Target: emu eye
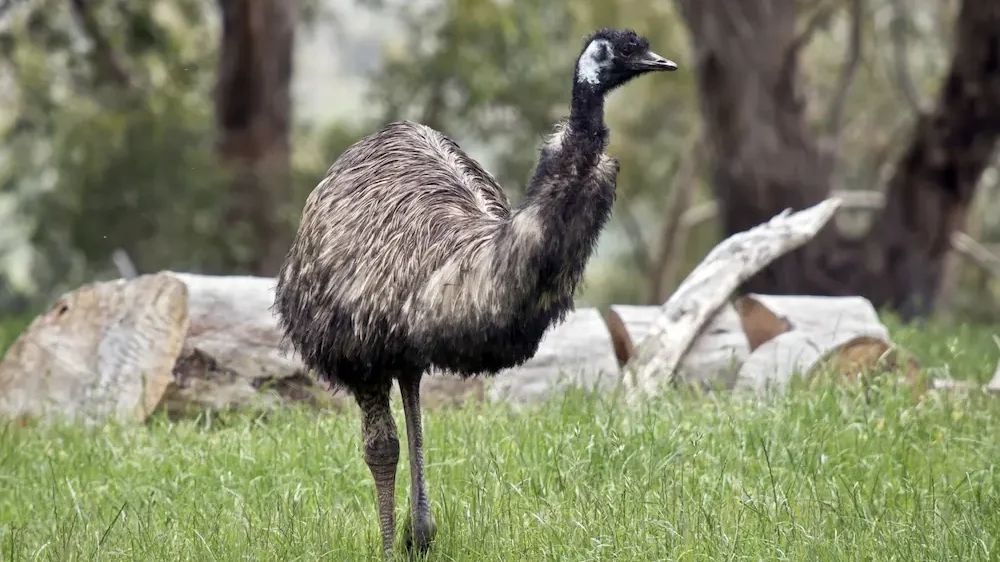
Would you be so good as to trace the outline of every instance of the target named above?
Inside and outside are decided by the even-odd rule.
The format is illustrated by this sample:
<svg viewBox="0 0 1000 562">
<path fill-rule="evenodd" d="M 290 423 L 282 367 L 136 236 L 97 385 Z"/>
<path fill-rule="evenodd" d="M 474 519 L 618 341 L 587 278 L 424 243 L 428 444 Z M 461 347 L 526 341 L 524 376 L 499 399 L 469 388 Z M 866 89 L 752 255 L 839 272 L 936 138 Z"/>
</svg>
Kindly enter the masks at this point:
<svg viewBox="0 0 1000 562">
<path fill-rule="evenodd" d="M 631 56 L 634 52 L 636 48 L 636 43 L 630 41 L 621 47 L 622 54 L 626 56 Z"/>
</svg>

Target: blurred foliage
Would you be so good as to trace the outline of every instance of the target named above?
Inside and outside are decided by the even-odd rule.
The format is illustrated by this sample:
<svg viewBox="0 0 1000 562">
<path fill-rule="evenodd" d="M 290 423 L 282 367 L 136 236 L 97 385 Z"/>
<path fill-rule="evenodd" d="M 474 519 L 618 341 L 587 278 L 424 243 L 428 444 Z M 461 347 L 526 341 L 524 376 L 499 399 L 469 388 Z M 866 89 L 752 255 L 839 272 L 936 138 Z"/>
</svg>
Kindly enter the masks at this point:
<svg viewBox="0 0 1000 562">
<path fill-rule="evenodd" d="M 240 241 L 220 220 L 227 193 L 213 155 L 214 125 L 212 101 L 218 42 L 217 5 L 193 0 L 89 1 L 90 23 L 73 11 L 73 0 L 34 0 L 10 8 L 0 24 L 0 183 L 3 195 L 15 195 L 21 220 L 30 230 L 35 250 L 31 275 L 40 291 L 31 298 L 0 288 L 0 309 L 42 301 L 90 279 L 115 275 L 110 252 L 123 248 L 143 272 L 166 268 L 219 273 L 220 256 Z M 293 230 L 304 199 L 343 148 L 388 121 L 405 118 L 422 121 L 450 135 L 493 172 L 516 202 L 536 160 L 539 141 L 568 110 L 573 60 L 582 47 L 582 37 L 599 26 L 631 27 L 648 38 L 655 51 L 681 63 L 681 72 L 642 79 L 614 93 L 608 103 L 613 153 L 622 161 L 614 219 L 588 271 L 582 304 L 641 302 L 646 299 L 650 259 L 662 243 L 660 230 L 680 163 L 699 134 L 700 117 L 688 36 L 672 2 L 656 0 L 437 0 L 419 3 L 400 0 L 308 1 L 302 23 L 333 34 L 351 24 L 345 5 L 361 6 L 399 24 L 383 33 L 382 64 L 367 77 L 366 117 L 347 123 L 317 124 L 298 114 L 293 149 L 293 209 L 276 210 Z M 864 4 L 863 49 L 846 102 L 838 189 L 880 189 L 905 141 L 918 106 L 931 100 L 947 67 L 955 1 L 870 0 Z M 848 31 L 846 1 L 800 0 L 803 29 L 815 17 L 820 23 L 800 62 L 804 95 L 820 135 L 844 65 Z M 683 276 L 719 238 L 717 226 L 707 222 L 694 230 L 685 249 Z M 1000 241 L 1000 220 L 995 196 L 976 206 L 978 230 L 985 241 Z M 981 284 L 965 270 L 960 288 L 973 296 L 997 291 L 993 279 Z M 698 178 L 694 203 L 711 198 L 705 171 Z M 982 298 L 954 299 L 956 307 Z"/>
<path fill-rule="evenodd" d="M 31 237 L 42 260 L 34 260 L 36 278 L 41 285 L 60 290 L 109 271 L 111 251 L 121 246 L 143 270 L 165 266 L 194 267 L 212 261 L 217 233 L 213 230 L 214 212 L 221 194 L 213 172 L 211 106 L 205 103 L 212 87 L 212 52 L 205 50 L 199 35 L 210 34 L 201 2 L 186 0 L 156 3 L 156 9 L 122 1 L 94 3 L 84 17 L 63 0 L 44 0 L 11 12 L 12 21 L 0 40 L 4 46 L 2 63 L 13 78 L 4 96 L 13 110 L 3 133 L 5 152 L 1 178 L 4 192 L 16 192 L 24 213 L 31 218 Z"/>
<path fill-rule="evenodd" d="M 0 87 L 4 110 L 0 123 L 4 149 L 0 161 L 0 183 L 3 194 L 14 194 L 35 250 L 31 274 L 40 290 L 35 299 L 39 302 L 94 278 L 117 275 L 110 257 L 115 249 L 125 250 L 141 273 L 167 268 L 219 273 L 220 258 L 241 243 L 239 235 L 222 228 L 227 185 L 213 153 L 215 132 L 212 98 L 217 66 L 218 21 L 217 6 L 194 0 L 158 0 L 153 2 L 40 0 L 11 8 L 0 31 L 0 64 L 8 78 Z M 296 179 L 312 187 L 326 166 L 294 171 Z M 304 8 L 304 24 L 321 16 L 320 3 L 312 0 Z M 18 300 L 6 290 L 0 306 L 11 307 Z"/>
</svg>

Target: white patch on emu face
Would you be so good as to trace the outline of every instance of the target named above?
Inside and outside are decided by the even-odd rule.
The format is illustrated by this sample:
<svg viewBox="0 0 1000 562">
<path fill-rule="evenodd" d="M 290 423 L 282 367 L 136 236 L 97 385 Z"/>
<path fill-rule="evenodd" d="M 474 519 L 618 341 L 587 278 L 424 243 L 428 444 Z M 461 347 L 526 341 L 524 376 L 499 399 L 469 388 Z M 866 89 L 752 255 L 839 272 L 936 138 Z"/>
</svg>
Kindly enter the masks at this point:
<svg viewBox="0 0 1000 562">
<path fill-rule="evenodd" d="M 585 82 L 594 85 L 599 84 L 601 71 L 612 63 L 613 53 L 610 42 L 604 39 L 596 39 L 589 44 L 581 56 L 578 63 L 578 81 Z"/>
</svg>

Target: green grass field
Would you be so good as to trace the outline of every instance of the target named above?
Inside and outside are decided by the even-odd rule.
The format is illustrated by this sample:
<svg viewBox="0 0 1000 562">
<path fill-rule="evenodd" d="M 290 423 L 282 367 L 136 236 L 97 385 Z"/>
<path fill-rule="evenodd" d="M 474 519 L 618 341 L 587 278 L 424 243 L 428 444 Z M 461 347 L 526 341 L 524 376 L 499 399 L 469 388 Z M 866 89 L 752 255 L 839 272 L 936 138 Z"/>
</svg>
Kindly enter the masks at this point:
<svg viewBox="0 0 1000 562">
<path fill-rule="evenodd" d="M 902 388 L 877 380 L 866 392 L 829 385 L 766 401 L 735 397 L 665 396 L 638 410 L 627 410 L 617 398 L 574 393 L 520 414 L 495 405 L 428 412 L 425 416 L 430 494 L 440 531 L 429 560 L 567 561 L 742 560 L 987 560 L 1000 558 L 1000 401 L 981 396 L 926 399 L 918 404 Z M 87 429 L 71 426 L 0 429 L 0 560 L 79 560 L 204 561 L 221 560 L 363 560 L 379 558 L 374 486 L 361 455 L 357 412 L 318 417 L 303 410 L 287 410 L 263 421 L 242 417 L 172 424 L 156 419 L 148 427 Z M 895 329 L 897 340 L 912 349 L 927 366 L 945 368 L 956 378 L 987 380 L 999 355 L 990 329 L 936 327 L 923 331 Z M 397 484 L 397 512 L 400 526 L 408 508 L 405 448 Z"/>
</svg>

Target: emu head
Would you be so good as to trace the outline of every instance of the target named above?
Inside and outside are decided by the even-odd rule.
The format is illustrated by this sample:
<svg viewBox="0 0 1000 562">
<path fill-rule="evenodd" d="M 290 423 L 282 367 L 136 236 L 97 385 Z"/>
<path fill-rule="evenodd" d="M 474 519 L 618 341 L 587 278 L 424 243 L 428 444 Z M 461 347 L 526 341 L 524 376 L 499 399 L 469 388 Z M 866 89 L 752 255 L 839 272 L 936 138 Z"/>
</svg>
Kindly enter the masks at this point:
<svg viewBox="0 0 1000 562">
<path fill-rule="evenodd" d="M 638 76 L 653 71 L 673 71 L 677 69 L 677 64 L 652 52 L 647 41 L 631 30 L 618 30 L 605 28 L 595 32 L 586 39 L 584 48 L 578 60 L 574 78 L 577 84 L 587 86 L 601 95 L 605 94 Z"/>
</svg>

